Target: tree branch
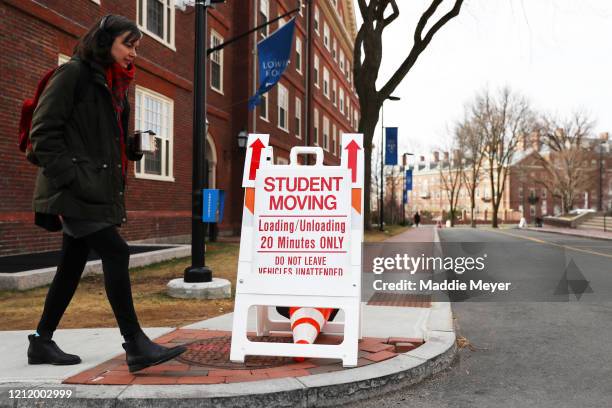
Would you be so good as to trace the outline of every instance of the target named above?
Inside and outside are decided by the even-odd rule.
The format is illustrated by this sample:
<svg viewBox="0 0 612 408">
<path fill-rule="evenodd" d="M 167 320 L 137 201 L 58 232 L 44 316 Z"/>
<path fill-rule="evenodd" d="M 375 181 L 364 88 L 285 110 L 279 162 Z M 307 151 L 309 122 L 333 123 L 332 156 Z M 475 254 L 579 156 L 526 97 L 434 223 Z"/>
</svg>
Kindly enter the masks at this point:
<svg viewBox="0 0 612 408">
<path fill-rule="evenodd" d="M 379 97 L 383 100 L 387 98 L 397 87 L 416 62 L 418 58 L 432 39 L 435 33 L 443 26 L 459 14 L 462 5 L 464 0 L 455 0 L 455 4 L 451 11 L 446 14 L 436 23 L 422 40 L 419 38 L 430 17 L 434 14 L 437 8 L 443 0 L 434 0 L 429 7 L 421 17 L 415 31 L 415 42 L 408 56 L 397 70 L 379 91 Z"/>
</svg>

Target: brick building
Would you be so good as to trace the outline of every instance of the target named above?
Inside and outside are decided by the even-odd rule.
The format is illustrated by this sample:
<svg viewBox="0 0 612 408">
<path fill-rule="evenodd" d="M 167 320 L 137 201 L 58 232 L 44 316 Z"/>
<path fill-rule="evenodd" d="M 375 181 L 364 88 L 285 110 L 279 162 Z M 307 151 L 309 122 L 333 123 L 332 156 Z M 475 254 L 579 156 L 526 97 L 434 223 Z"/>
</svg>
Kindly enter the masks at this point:
<svg viewBox="0 0 612 408">
<path fill-rule="evenodd" d="M 529 138 L 522 139 L 512 160 L 500 206 L 498 216 L 501 222 L 517 222 L 523 215 L 528 222 L 534 222 L 536 217 L 561 214 L 564 210 L 560 199 L 554 196 L 545 185 L 550 176 L 536 157 L 536 152 L 543 156 L 550 154 L 535 133 Z M 588 174 L 589 182 L 581 186 L 580 196 L 575 203 L 575 208 L 598 210 L 600 197 L 603 210 L 612 210 L 612 146 L 607 133 L 602 133 L 600 137 L 585 140 L 583 145 L 584 157 L 579 170 Z M 413 165 L 413 189 L 408 195 L 407 213 L 409 217 L 417 210 L 431 215 L 434 219 L 445 216 L 449 211 L 449 200 L 441 179 L 441 168 L 446 169 L 449 162 L 449 155 L 434 151 L 428 161 L 425 156 L 420 156 L 417 163 Z M 488 171 L 485 164 L 482 170 L 476 193 L 475 219 L 479 222 L 490 222 L 492 213 L 490 183 Z M 469 222 L 471 204 L 468 190 L 463 184 L 459 191 L 457 210 L 460 222 Z M 400 205 L 402 183 L 394 183 L 399 190 L 395 195 L 398 207 Z M 601 176 L 601 195 L 599 189 Z"/>
<path fill-rule="evenodd" d="M 31 201 L 36 171 L 17 149 L 16 139 L 21 101 L 32 96 L 39 79 L 52 67 L 68 59 L 77 40 L 95 20 L 106 14 L 120 14 L 137 21 L 144 34 L 136 62 L 137 76 L 129 94 L 133 115 L 131 129 L 155 130 L 159 149 L 155 155 L 148 155 L 129 170 L 127 193 L 128 222 L 120 229 L 127 241 L 188 242 L 191 230 L 191 177 L 193 98 L 194 10 L 186 0 L 73 0 L 5 0 L 0 3 L 0 35 L 2 54 L 0 73 L 0 178 L 0 255 L 58 249 L 61 241 L 61 233 L 48 233 L 34 226 Z M 277 162 L 287 162 L 290 148 L 296 145 L 319 145 L 325 149 L 327 163 L 339 163 L 340 133 L 355 131 L 360 111 L 352 80 L 352 53 L 356 29 L 352 0 L 311 0 L 298 13 L 291 63 L 279 84 L 267 94 L 264 104 L 252 112 L 247 111 L 247 101 L 257 87 L 256 43 L 289 19 L 273 23 L 268 29 L 236 42 L 211 56 L 208 66 L 208 118 L 207 153 L 209 186 L 226 190 L 225 218 L 220 227 L 220 234 L 238 234 L 241 223 L 243 193 L 240 185 L 245 151 L 238 147 L 237 136 L 241 131 L 269 133 Z M 295 8 L 295 0 L 230 0 L 208 11 L 208 44 L 213 46 Z"/>
</svg>

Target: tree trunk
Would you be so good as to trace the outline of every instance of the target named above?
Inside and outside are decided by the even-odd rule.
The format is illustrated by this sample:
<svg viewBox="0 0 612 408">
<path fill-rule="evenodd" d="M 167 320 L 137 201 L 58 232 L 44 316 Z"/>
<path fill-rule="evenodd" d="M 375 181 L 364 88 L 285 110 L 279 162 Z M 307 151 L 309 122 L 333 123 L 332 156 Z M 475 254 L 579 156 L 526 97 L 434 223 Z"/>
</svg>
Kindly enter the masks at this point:
<svg viewBox="0 0 612 408">
<path fill-rule="evenodd" d="M 372 230 L 371 197 L 371 190 L 372 170 L 371 166 L 372 162 L 372 142 L 378 119 L 378 111 L 375 111 L 374 114 L 370 113 L 370 115 L 362 115 L 359 121 L 359 132 L 363 134 L 364 152 L 364 208 L 362 209 L 364 212 L 364 230 Z M 380 180 L 381 184 L 384 180 Z"/>
<path fill-rule="evenodd" d="M 498 228 L 498 219 L 499 203 L 493 203 L 492 208 L 492 227 L 494 228 Z"/>
</svg>

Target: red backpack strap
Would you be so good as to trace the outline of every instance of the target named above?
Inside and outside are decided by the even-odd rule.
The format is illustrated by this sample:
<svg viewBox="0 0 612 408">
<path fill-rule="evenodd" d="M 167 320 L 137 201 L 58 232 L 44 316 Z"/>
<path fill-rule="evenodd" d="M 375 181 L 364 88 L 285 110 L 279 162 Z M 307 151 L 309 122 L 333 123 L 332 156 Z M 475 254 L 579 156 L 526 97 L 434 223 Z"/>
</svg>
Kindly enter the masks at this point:
<svg viewBox="0 0 612 408">
<path fill-rule="evenodd" d="M 39 99 L 49 80 L 53 74 L 57 69 L 56 67 L 45 74 L 39 82 L 36 89 L 33 99 L 26 99 L 23 103 L 21 111 L 21 115 L 19 125 L 19 137 L 18 141 L 19 145 L 19 149 L 23 152 L 27 150 L 31 150 L 31 144 L 29 136 L 33 114 L 36 107 L 38 105 Z"/>
</svg>

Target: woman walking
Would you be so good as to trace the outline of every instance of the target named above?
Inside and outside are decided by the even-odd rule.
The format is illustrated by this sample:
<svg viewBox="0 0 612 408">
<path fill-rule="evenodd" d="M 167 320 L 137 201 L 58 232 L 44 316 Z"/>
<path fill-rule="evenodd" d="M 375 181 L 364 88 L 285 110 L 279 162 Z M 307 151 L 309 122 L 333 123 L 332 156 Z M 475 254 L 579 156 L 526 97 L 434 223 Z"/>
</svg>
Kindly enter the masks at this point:
<svg viewBox="0 0 612 408">
<path fill-rule="evenodd" d="M 49 80 L 33 115 L 30 135 L 34 155 L 40 166 L 37 177 L 33 203 L 37 224 L 46 227 L 61 220 L 63 238 L 60 262 L 46 298 L 43 312 L 35 334 L 29 335 L 28 364 L 49 364 L 62 365 L 77 364 L 82 361 L 78 356 L 63 352 L 51 338 L 74 294 L 85 266 L 90 249 L 96 250 L 102 261 L 105 290 L 123 338 L 129 372 L 133 372 L 172 359 L 187 350 L 182 346 L 167 348 L 155 344 L 142 331 L 134 308 L 128 269 L 129 259 L 129 247 L 116 229 L 127 219 L 124 199 L 128 160 L 139 161 L 144 154 L 135 150 L 133 138 L 127 136 L 130 114 L 127 93 L 135 72 L 134 61 L 142 34 L 134 22 L 122 16 L 108 15 L 96 23 L 80 40 L 70 61 L 58 68 Z"/>
</svg>

